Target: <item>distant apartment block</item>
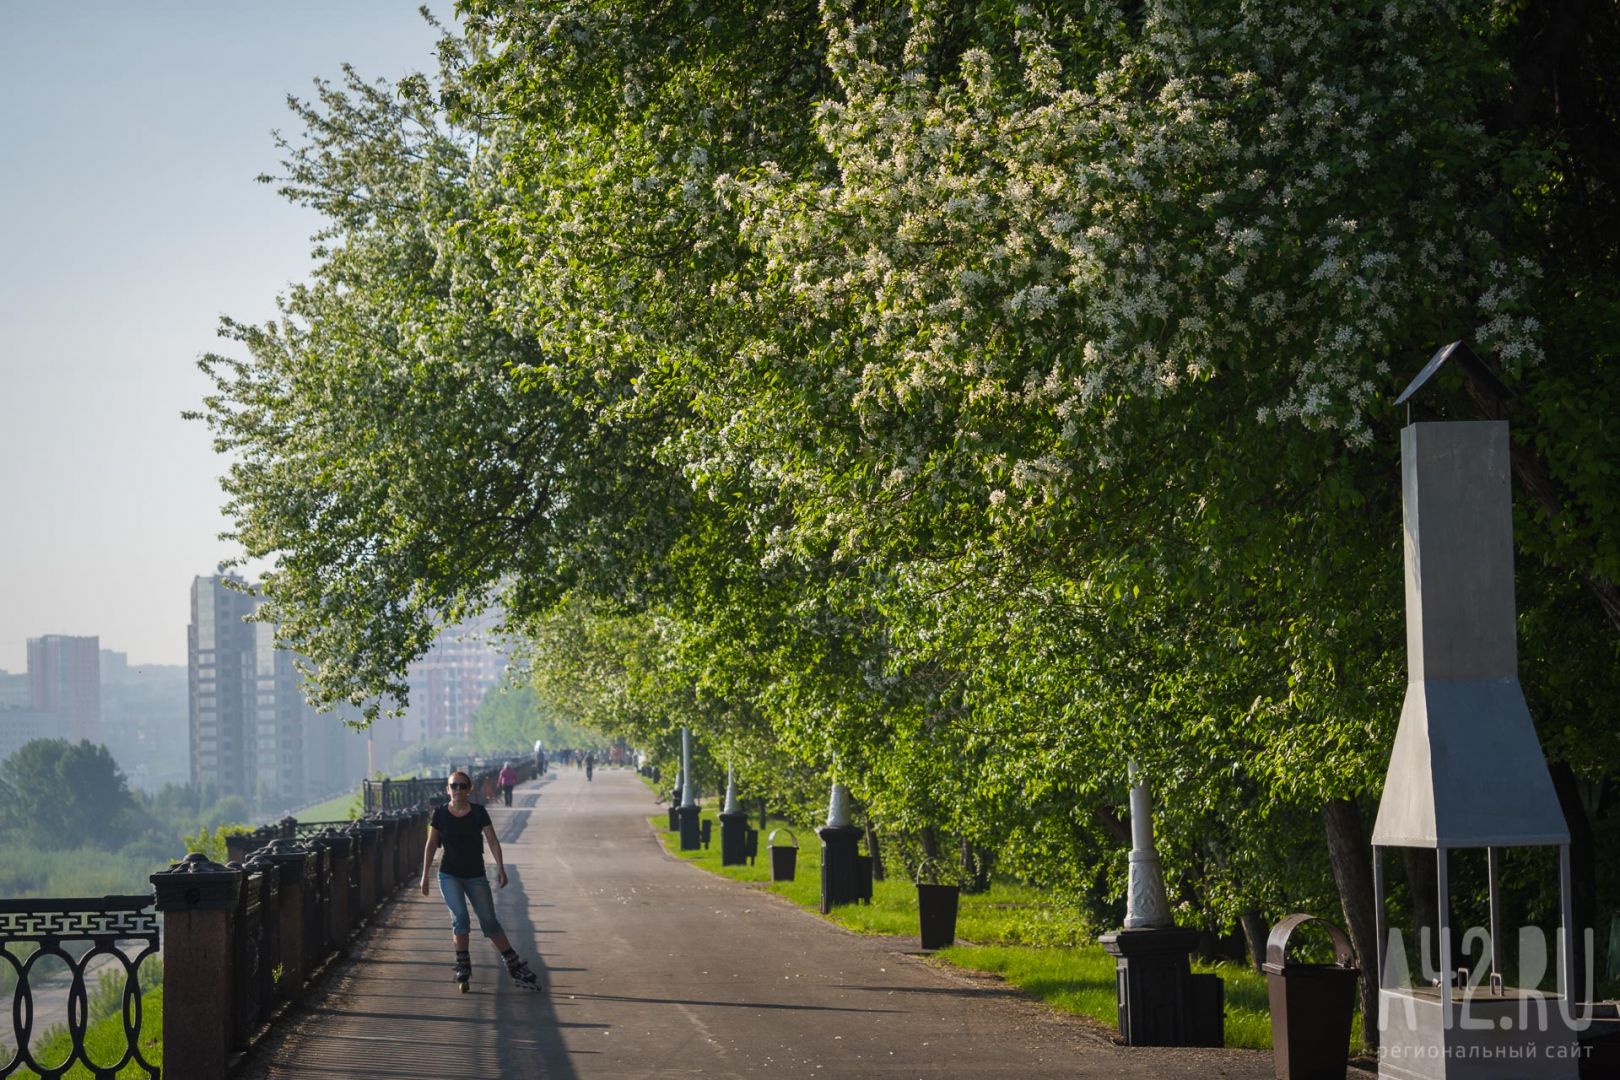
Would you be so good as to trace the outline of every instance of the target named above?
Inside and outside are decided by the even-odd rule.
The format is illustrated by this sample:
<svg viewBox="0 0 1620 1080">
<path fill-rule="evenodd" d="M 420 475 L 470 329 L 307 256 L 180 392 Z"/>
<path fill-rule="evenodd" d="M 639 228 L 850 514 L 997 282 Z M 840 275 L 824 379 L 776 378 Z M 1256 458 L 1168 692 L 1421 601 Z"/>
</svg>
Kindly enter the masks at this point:
<svg viewBox="0 0 1620 1080">
<path fill-rule="evenodd" d="M 8 758 L 25 744 L 34 740 L 60 737 L 59 725 L 60 721 L 56 714 L 17 706 L 0 706 L 0 763 Z"/>
<path fill-rule="evenodd" d="M 82 739 L 102 743 L 100 724 L 100 655 L 99 638 L 92 636 L 47 635 L 27 641 L 28 672 L 32 710 L 55 714 L 61 720 L 58 735 L 76 742 Z"/>
<path fill-rule="evenodd" d="M 401 716 L 379 715 L 367 731 L 372 772 L 387 770 L 405 748 L 447 737 L 464 738 L 470 733 L 472 717 L 489 691 L 501 683 L 508 660 L 495 635 L 500 616 L 497 610 L 442 630 L 430 649 L 407 669 L 408 705 Z"/>
<path fill-rule="evenodd" d="M 0 709 L 24 709 L 31 707 L 32 701 L 29 680 L 26 673 L 11 673 L 0 669 Z"/>
<path fill-rule="evenodd" d="M 101 654 L 101 728 L 105 743 L 132 786 L 153 792 L 168 783 L 184 784 L 190 781 L 188 719 L 188 667 L 176 665 L 129 665 L 126 653 L 102 649 Z"/>
<path fill-rule="evenodd" d="M 196 577 L 191 588 L 191 620 L 188 630 L 188 655 L 190 780 L 195 785 L 214 785 L 221 797 L 237 795 L 251 803 L 256 792 L 252 753 L 255 747 L 255 626 L 245 621 L 256 610 L 258 599 L 231 585 L 246 586 L 239 577 L 214 575 Z"/>
<path fill-rule="evenodd" d="M 274 645 L 274 625 L 248 621 L 262 601 L 246 592 L 241 578 L 214 575 L 197 577 L 192 584 L 192 622 L 188 632 L 191 782 L 214 785 L 221 796 L 237 794 L 260 812 L 285 810 L 331 794 L 366 774 L 365 740 L 344 725 L 341 715 L 319 714 L 305 702 L 295 655 Z"/>
<path fill-rule="evenodd" d="M 488 613 L 443 630 L 425 655 L 408 668 L 407 680 L 411 694 L 402 732 L 407 742 L 428 741 L 446 736 L 467 737 L 473 716 L 486 694 L 500 683 L 508 660 L 494 637 L 500 614 Z"/>
</svg>

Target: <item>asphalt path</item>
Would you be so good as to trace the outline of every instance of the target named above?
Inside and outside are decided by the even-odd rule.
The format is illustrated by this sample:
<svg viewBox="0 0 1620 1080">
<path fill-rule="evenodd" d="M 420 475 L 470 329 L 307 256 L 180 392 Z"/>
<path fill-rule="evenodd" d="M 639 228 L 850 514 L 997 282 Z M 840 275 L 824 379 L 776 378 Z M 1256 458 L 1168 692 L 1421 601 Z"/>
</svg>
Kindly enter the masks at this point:
<svg viewBox="0 0 1620 1080">
<path fill-rule="evenodd" d="M 664 853 L 646 819 L 660 810 L 642 781 L 626 770 L 598 770 L 592 783 L 570 768 L 518 787 L 512 808 L 491 807 L 512 884 L 496 893 L 497 913 L 510 937 L 547 984 L 543 994 L 511 985 L 493 950 L 474 933 L 472 991 L 461 995 L 452 982 L 448 916 L 441 900 L 412 889 L 388 906 L 354 952 L 256 1052 L 242 1074 L 254 1080 L 405 1077 L 459 1080 L 499 1078 L 774 1077 L 1184 1077 L 1270 1080 L 1271 1055 L 1240 1051 L 1124 1049 L 1097 1026 L 1035 1004 L 991 978 L 964 975 L 919 955 L 915 940 L 857 936 L 760 889 L 711 874 Z"/>
</svg>

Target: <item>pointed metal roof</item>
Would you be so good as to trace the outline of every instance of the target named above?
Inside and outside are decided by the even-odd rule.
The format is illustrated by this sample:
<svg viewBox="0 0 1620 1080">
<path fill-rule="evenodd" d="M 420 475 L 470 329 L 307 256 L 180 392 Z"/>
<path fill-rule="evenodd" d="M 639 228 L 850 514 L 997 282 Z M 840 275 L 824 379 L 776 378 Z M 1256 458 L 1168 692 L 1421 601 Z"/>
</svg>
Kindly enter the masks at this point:
<svg viewBox="0 0 1620 1080">
<path fill-rule="evenodd" d="M 1506 422 L 1414 423 L 1402 431 L 1402 458 L 1409 683 L 1372 839 L 1375 845 L 1433 847 L 1507 846 L 1568 843 L 1568 829 L 1518 680 L 1512 558 L 1510 468 Z"/>
</svg>

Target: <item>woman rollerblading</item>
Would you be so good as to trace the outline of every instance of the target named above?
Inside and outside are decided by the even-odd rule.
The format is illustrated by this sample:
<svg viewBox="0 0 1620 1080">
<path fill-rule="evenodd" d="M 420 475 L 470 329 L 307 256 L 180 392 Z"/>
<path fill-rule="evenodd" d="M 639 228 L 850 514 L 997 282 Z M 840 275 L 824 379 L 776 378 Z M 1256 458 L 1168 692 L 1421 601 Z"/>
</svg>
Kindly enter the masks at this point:
<svg viewBox="0 0 1620 1080">
<path fill-rule="evenodd" d="M 513 981 L 524 988 L 543 989 L 537 976 L 511 945 L 496 916 L 484 863 L 484 850 L 486 842 L 495 860 L 498 884 L 503 889 L 508 883 L 502 850 L 485 806 L 470 802 L 471 778 L 466 772 L 455 771 L 448 780 L 450 803 L 435 809 L 423 857 L 421 887 L 423 895 L 429 895 L 431 869 L 435 854 L 442 845 L 445 854 L 438 875 L 439 889 L 451 916 L 455 963 L 452 976 L 463 994 L 469 991 L 471 974 L 469 907 L 477 916 L 480 929 L 499 953 Z"/>
</svg>

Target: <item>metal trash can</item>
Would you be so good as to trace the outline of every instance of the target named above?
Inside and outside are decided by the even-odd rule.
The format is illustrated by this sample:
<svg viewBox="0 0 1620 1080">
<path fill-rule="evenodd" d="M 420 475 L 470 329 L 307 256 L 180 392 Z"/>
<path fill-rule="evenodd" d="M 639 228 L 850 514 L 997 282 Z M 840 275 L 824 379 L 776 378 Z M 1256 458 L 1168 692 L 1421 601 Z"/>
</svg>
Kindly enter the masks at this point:
<svg viewBox="0 0 1620 1080">
<path fill-rule="evenodd" d="M 710 847 L 712 836 L 712 819 L 705 818 L 701 820 L 700 827 L 700 840 L 702 847 L 706 850 Z"/>
<path fill-rule="evenodd" d="M 780 828 L 771 832 L 766 839 L 771 858 L 771 878 L 773 882 L 795 880 L 798 846 L 796 837 L 791 830 Z M 791 843 L 781 845 L 777 844 L 777 836 L 785 832 Z"/>
<path fill-rule="evenodd" d="M 1305 914 L 1293 914 L 1276 923 L 1269 936 L 1263 971 L 1267 972 L 1274 1051 L 1274 1069 L 1277 1080 L 1342 1080 L 1346 1076 L 1350 1028 L 1356 1003 L 1359 972 L 1349 940 L 1341 930 L 1330 923 Z M 1332 939 L 1336 962 L 1332 964 L 1298 964 L 1287 961 L 1288 944 L 1294 931 L 1310 921 L 1320 923 Z"/>
<path fill-rule="evenodd" d="M 673 832 L 679 832 L 680 828 L 680 809 L 678 805 L 672 804 L 668 809 L 668 831 Z"/>
<path fill-rule="evenodd" d="M 960 890 L 960 886 L 953 884 L 934 884 L 917 882 L 921 948 L 926 949 L 938 949 L 954 944 Z"/>
<path fill-rule="evenodd" d="M 874 866 L 872 857 L 868 855 L 856 855 L 854 866 L 854 886 L 855 898 L 860 902 L 870 904 L 873 896 Z"/>
<path fill-rule="evenodd" d="M 744 837 L 744 855 L 749 865 L 753 865 L 757 856 L 759 836 L 758 830 L 751 828 L 747 828 Z"/>
</svg>

